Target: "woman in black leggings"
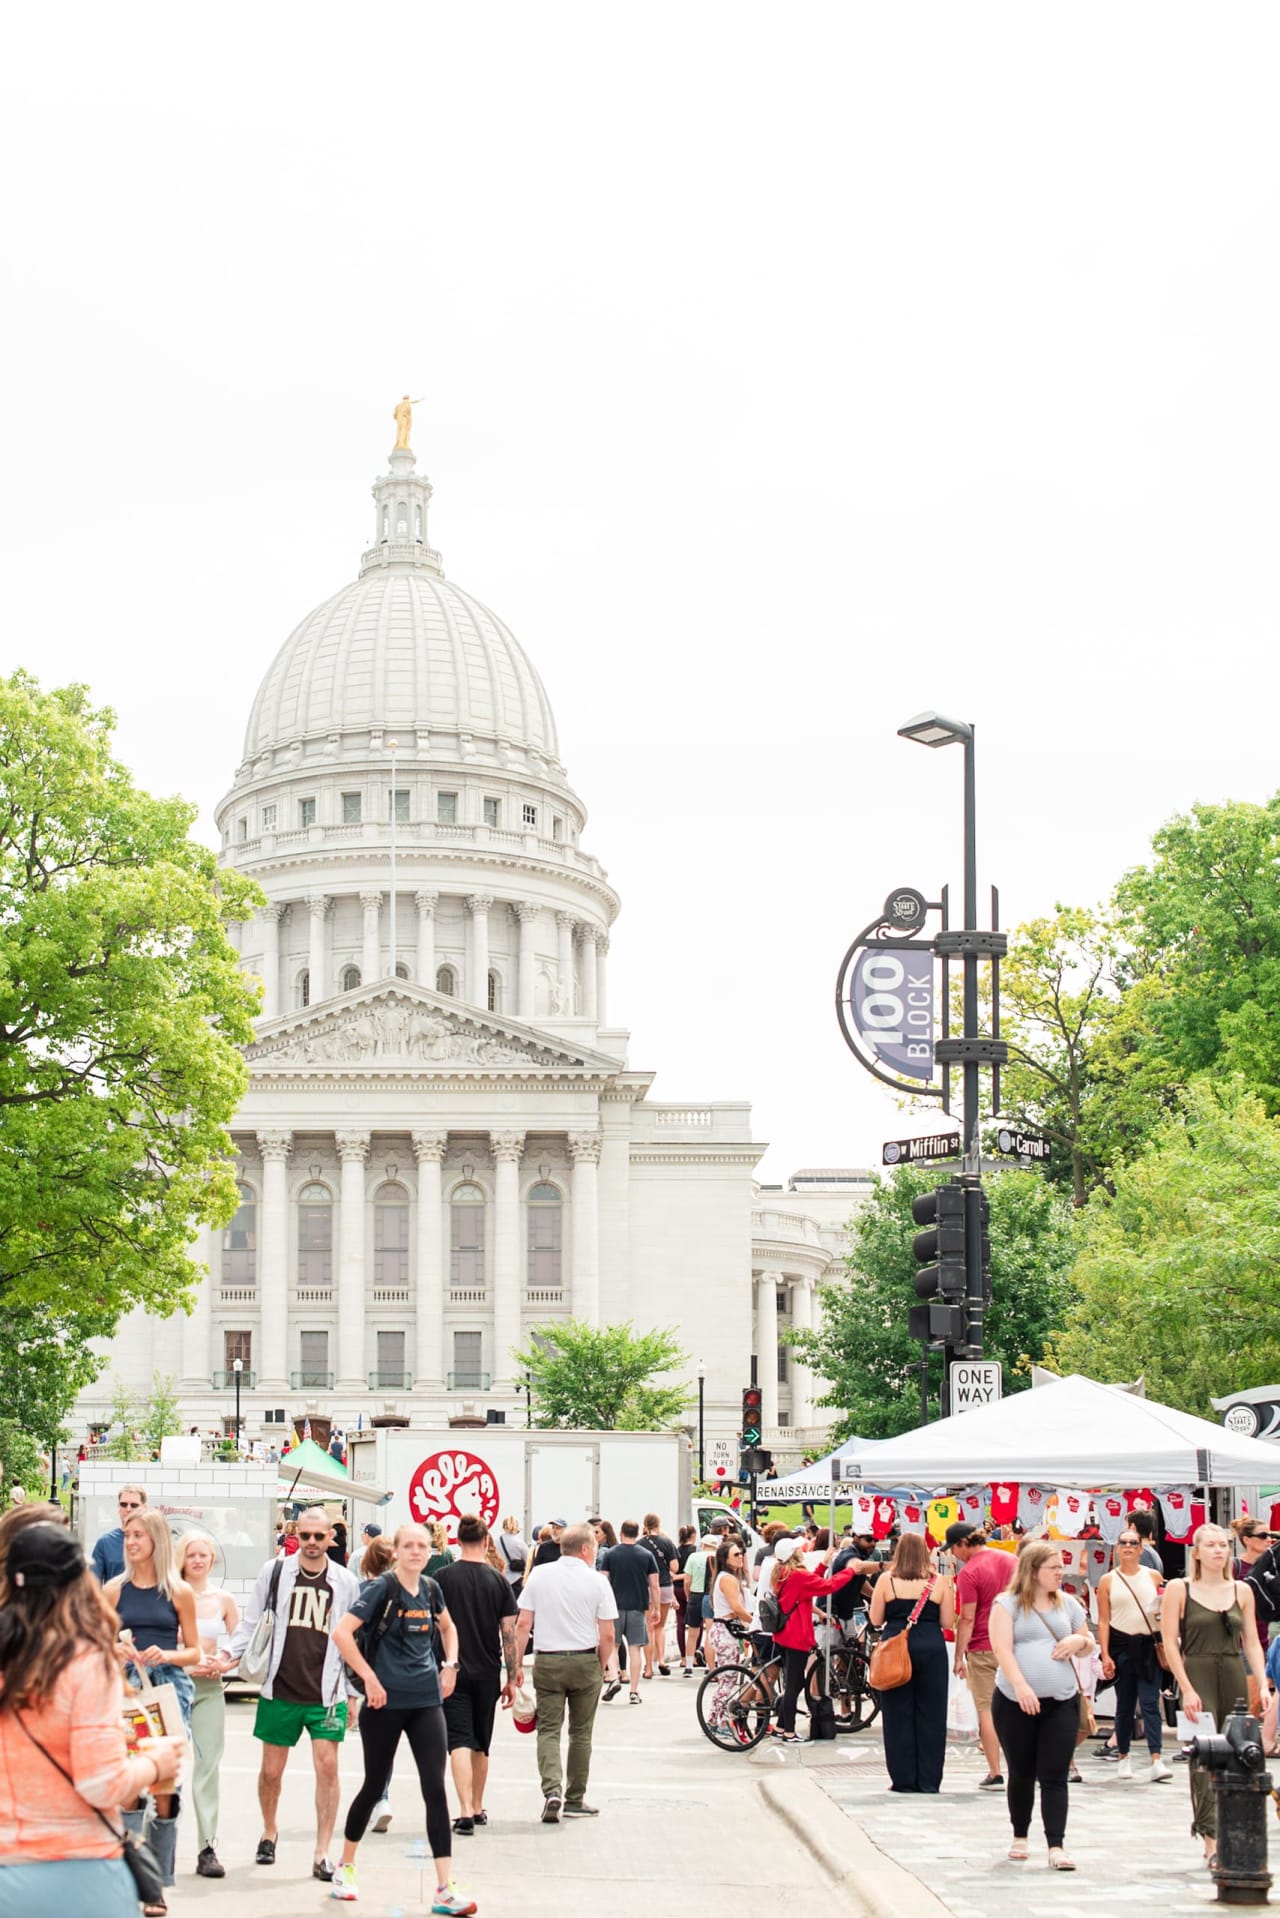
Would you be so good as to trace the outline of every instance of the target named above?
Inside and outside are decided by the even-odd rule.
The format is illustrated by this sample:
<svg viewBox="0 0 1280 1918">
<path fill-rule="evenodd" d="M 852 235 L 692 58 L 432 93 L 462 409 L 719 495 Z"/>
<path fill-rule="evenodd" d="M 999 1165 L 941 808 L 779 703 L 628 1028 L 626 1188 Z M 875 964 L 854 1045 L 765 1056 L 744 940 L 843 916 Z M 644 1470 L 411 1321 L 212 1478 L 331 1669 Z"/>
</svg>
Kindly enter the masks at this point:
<svg viewBox="0 0 1280 1918">
<path fill-rule="evenodd" d="M 432 1912 L 459 1918 L 475 1912 L 476 1905 L 451 1882 L 451 1827 L 446 1793 L 447 1739 L 442 1705 L 457 1679 L 457 1632 L 436 1582 L 423 1574 L 432 1543 L 422 1527 L 404 1524 L 395 1535 L 393 1569 L 364 1589 L 354 1607 L 334 1626 L 333 1639 L 350 1668 L 365 1685 L 366 1701 L 359 1718 L 366 1777 L 347 1814 L 342 1861 L 335 1871 L 331 1895 L 349 1901 L 357 1898 L 355 1855 L 389 1776 L 402 1732 L 406 1736 L 417 1768 L 426 1811 L 427 1834 L 438 1877 Z M 432 1649 L 433 1625 L 438 1626 L 445 1656 L 439 1668 Z M 366 1626 L 367 1658 L 356 1645 L 355 1632 Z"/>
</svg>

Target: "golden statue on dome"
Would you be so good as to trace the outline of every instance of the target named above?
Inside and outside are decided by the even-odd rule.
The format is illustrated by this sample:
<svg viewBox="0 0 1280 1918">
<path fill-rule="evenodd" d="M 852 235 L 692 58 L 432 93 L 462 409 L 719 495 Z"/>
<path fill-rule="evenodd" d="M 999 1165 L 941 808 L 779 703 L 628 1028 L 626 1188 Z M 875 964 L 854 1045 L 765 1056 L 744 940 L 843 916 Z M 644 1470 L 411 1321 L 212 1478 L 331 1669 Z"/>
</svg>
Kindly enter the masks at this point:
<svg viewBox="0 0 1280 1918">
<path fill-rule="evenodd" d="M 412 424 L 412 407 L 415 403 L 407 393 L 394 408 L 393 415 L 397 430 L 395 445 L 395 450 L 409 450 Z"/>
</svg>

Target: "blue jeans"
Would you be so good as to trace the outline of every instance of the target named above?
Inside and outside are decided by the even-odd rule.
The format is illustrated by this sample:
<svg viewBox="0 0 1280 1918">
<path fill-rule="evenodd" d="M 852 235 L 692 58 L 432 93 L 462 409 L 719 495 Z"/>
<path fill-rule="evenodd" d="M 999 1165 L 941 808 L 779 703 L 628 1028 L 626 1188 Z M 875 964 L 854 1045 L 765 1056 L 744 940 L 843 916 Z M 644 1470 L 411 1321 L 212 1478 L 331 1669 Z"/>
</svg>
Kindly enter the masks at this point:
<svg viewBox="0 0 1280 1918">
<path fill-rule="evenodd" d="M 0 1918 L 67 1918 L 71 1913 L 93 1914 L 93 1918 L 138 1918 L 139 1902 L 133 1879 L 122 1857 L 111 1859 L 64 1860 L 0 1865 Z"/>
</svg>

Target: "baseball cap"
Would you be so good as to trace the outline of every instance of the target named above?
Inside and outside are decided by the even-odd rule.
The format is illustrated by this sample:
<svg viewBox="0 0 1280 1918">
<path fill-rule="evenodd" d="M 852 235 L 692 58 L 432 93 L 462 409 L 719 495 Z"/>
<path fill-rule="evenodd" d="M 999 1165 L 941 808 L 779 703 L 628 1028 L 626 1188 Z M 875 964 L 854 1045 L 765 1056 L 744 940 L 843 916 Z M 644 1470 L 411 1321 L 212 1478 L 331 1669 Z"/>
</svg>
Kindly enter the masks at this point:
<svg viewBox="0 0 1280 1918">
<path fill-rule="evenodd" d="M 788 1537 L 779 1540 L 774 1549 L 774 1556 L 779 1562 L 786 1564 L 801 1547 L 801 1541 Z"/>
<path fill-rule="evenodd" d="M 66 1585 L 85 1572 L 85 1559 L 79 1542 L 65 1527 L 57 1523 L 41 1521 L 26 1527 L 14 1534 L 7 1553 L 6 1568 L 11 1583 L 19 1589 L 59 1587 Z"/>
<path fill-rule="evenodd" d="M 959 1521 L 948 1526 L 945 1533 L 945 1543 L 949 1548 L 965 1542 L 981 1530 L 979 1526 L 967 1521 Z"/>
<path fill-rule="evenodd" d="M 711 1533 L 728 1531 L 733 1529 L 732 1521 L 724 1515 L 719 1515 L 711 1520 L 708 1529 Z"/>
<path fill-rule="evenodd" d="M 363 1535 L 370 1538 L 375 1538 L 382 1535 L 382 1528 L 375 1523 L 369 1522 L 363 1528 Z"/>
</svg>

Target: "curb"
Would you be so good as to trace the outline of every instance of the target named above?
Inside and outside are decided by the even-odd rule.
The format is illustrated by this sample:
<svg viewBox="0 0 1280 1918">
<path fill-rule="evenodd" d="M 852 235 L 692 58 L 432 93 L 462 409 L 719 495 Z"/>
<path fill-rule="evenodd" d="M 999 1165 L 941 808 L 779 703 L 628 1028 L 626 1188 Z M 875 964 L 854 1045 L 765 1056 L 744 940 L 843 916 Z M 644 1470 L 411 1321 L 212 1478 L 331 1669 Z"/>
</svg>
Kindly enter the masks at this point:
<svg viewBox="0 0 1280 1918">
<path fill-rule="evenodd" d="M 950 1910 L 919 1879 L 884 1855 L 853 1819 L 834 1804 L 825 1791 L 800 1768 L 761 1778 L 758 1786 L 767 1805 L 777 1814 L 865 1918 L 951 1918 Z"/>
</svg>

